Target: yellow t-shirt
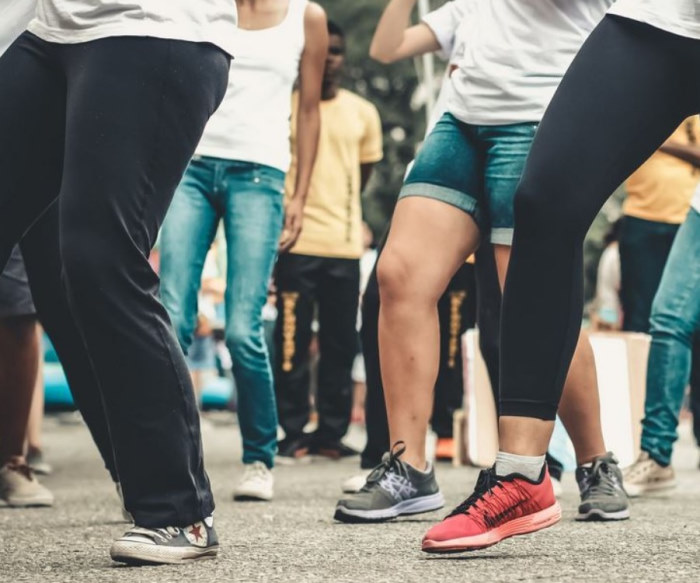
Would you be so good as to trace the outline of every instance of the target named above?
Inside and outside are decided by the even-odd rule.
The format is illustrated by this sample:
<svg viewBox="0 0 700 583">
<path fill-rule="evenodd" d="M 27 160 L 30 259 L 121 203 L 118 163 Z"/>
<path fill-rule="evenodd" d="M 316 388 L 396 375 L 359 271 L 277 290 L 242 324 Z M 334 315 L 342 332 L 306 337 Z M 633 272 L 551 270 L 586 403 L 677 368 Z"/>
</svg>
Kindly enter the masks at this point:
<svg viewBox="0 0 700 583">
<path fill-rule="evenodd" d="M 629 178 L 626 183 L 627 197 L 623 206 L 623 214 L 646 220 L 674 224 L 680 224 L 685 220 L 693 194 L 700 180 L 700 172 L 690 164 L 666 153 L 657 151 L 633 174 Z M 694 116 L 685 120 L 668 139 L 684 145 L 700 144 L 700 117 Z"/>
<path fill-rule="evenodd" d="M 291 253 L 327 257 L 350 258 L 360 258 L 363 252 L 362 233 L 362 218 L 360 185 L 361 179 L 360 164 L 379 162 L 383 156 L 381 122 L 376 108 L 366 100 L 346 90 L 341 90 L 334 99 L 320 102 L 321 125 L 318 151 L 304 213 L 302 232 Z M 293 95 L 292 136 L 292 163 L 286 179 L 286 194 L 292 196 L 296 180 L 296 116 L 298 95 L 295 91 Z"/>
</svg>

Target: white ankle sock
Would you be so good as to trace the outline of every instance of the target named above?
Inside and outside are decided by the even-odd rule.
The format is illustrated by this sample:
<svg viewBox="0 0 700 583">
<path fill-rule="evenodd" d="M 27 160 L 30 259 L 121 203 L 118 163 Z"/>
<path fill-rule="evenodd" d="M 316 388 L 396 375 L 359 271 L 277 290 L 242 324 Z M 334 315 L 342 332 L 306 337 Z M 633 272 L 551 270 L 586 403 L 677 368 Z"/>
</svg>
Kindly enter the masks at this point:
<svg viewBox="0 0 700 583">
<path fill-rule="evenodd" d="M 537 481 L 540 477 L 545 460 L 545 456 L 522 456 L 499 451 L 497 455 L 495 467 L 497 476 L 505 476 L 514 473 L 523 475 L 533 481 Z"/>
</svg>

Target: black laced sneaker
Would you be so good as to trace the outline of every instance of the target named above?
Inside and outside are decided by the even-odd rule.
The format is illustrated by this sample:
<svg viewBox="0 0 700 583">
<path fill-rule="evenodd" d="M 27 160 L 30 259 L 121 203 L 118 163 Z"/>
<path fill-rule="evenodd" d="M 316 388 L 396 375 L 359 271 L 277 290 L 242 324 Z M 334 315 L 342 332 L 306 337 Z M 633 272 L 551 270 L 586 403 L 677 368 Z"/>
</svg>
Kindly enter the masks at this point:
<svg viewBox="0 0 700 583">
<path fill-rule="evenodd" d="M 184 563 L 194 560 L 216 557 L 219 548 L 217 535 L 213 527 L 213 517 L 209 517 L 188 527 L 167 527 L 153 529 L 135 526 L 114 542 L 110 550 L 110 554 L 113 560 L 133 565 L 158 564 L 173 564 Z"/>
<path fill-rule="evenodd" d="M 617 461 L 612 452 L 605 455 L 595 458 L 591 467 L 580 466 L 576 471 L 576 478 L 579 486 L 581 501 L 576 519 L 581 521 L 590 520 L 622 520 L 630 517 L 628 496 L 623 485 L 623 477 Z"/>
<path fill-rule="evenodd" d="M 434 469 L 431 464 L 425 472 L 421 472 L 399 459 L 406 449 L 404 442 L 396 442 L 390 452 L 384 455 L 382 463 L 371 472 L 363 488 L 357 493 L 340 500 L 337 505 L 334 518 L 339 521 L 348 523 L 365 522 L 383 522 L 404 515 L 420 514 L 437 510 L 444 506 L 444 499 L 435 479 Z"/>
</svg>

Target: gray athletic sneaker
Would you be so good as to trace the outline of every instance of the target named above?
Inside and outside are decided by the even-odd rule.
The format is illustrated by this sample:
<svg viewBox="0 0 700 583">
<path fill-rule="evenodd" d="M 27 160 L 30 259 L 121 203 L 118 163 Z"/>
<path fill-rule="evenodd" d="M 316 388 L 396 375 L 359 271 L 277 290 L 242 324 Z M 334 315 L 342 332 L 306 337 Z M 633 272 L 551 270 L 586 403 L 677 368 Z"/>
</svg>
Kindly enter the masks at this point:
<svg viewBox="0 0 700 583">
<path fill-rule="evenodd" d="M 612 453 L 608 452 L 606 455 L 595 458 L 591 467 L 582 466 L 577 468 L 576 477 L 579 487 L 581 499 L 576 520 L 621 520 L 629 518 L 629 500 L 623 485 L 622 472 L 618 466 L 618 462 Z"/>
<path fill-rule="evenodd" d="M 391 452 L 384 455 L 382 463 L 371 472 L 364 486 L 358 493 L 342 499 L 338 502 L 334 517 L 338 521 L 349 523 L 364 522 L 382 522 L 404 515 L 410 515 L 434 511 L 444 507 L 444 499 L 435 479 L 434 469 L 431 464 L 426 472 L 419 471 L 399 459 L 406 449 L 404 442 L 396 442 L 392 448 Z"/>
</svg>

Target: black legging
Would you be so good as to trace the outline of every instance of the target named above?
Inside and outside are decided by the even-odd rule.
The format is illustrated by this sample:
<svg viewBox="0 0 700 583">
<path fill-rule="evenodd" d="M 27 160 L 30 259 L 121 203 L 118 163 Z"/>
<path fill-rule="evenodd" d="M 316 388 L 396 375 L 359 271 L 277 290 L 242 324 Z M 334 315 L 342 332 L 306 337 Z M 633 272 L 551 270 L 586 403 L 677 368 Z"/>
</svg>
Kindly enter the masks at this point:
<svg viewBox="0 0 700 583">
<path fill-rule="evenodd" d="M 583 239 L 592 221 L 611 192 L 654 152 L 685 118 L 700 110 L 700 41 L 677 36 L 638 22 L 608 15 L 587 40 L 564 78 L 539 127 L 515 200 L 515 237 L 503 303 L 501 381 L 501 414 L 553 420 L 580 330 L 583 289 Z"/>
<path fill-rule="evenodd" d="M 0 58 L 0 268 L 4 266 L 12 248 L 54 200 L 58 199 L 58 220 L 51 229 L 24 244 L 30 281 L 34 286 L 40 313 L 68 306 L 94 372 L 99 397 L 77 398 L 79 406 L 104 404 L 103 412 L 96 411 L 91 429 L 102 433 L 103 454 L 110 464 L 104 429 L 96 426 L 106 420 L 127 507 L 141 527 L 185 526 L 206 517 L 213 511 L 213 500 L 203 461 L 197 408 L 187 367 L 164 308 L 157 299 L 158 279 L 148 263 L 148 256 L 175 189 L 209 118 L 225 95 L 230 59 L 214 45 L 143 37 L 116 37 L 75 44 L 50 43 L 24 32 Z M 60 331 L 65 312 L 46 322 L 54 337 Z M 66 294 L 53 305 L 42 293 Z"/>
</svg>

